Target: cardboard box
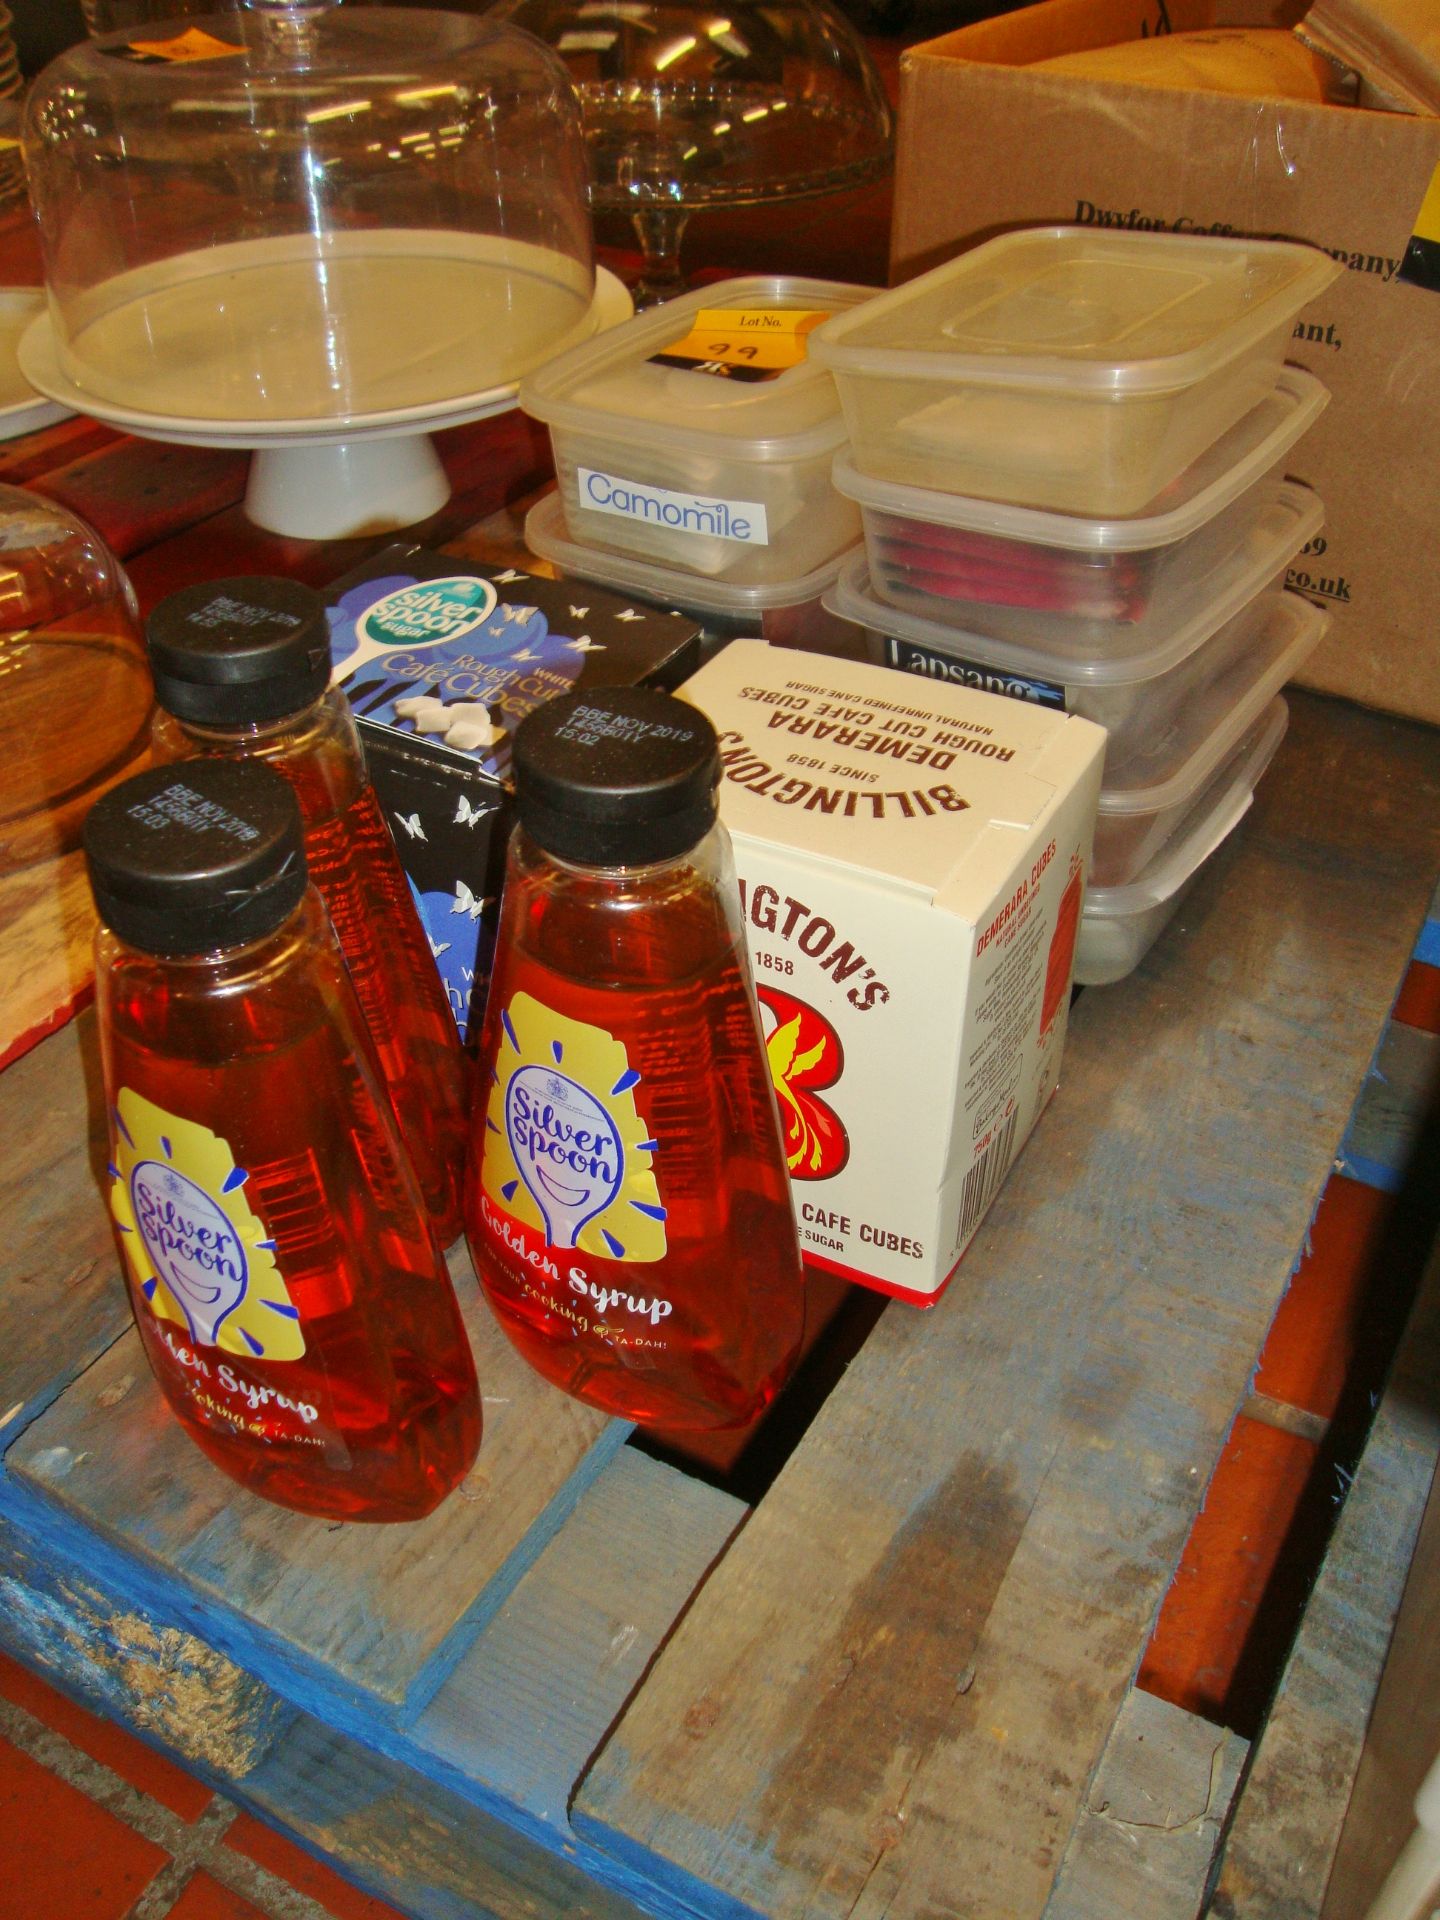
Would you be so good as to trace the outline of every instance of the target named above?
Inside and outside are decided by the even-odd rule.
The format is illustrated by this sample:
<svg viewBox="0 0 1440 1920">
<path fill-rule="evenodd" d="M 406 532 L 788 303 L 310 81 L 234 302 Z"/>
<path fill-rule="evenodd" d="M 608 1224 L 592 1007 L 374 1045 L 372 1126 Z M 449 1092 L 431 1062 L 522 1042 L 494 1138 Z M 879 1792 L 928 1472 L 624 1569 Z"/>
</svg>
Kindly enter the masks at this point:
<svg viewBox="0 0 1440 1920">
<path fill-rule="evenodd" d="M 722 754 L 721 816 L 733 840 L 749 946 L 785 1134 L 802 1249 L 810 1262 L 852 1280 L 927 1306 L 943 1289 L 1056 1085 L 1067 1024 L 1074 949 L 1096 815 L 1105 732 L 1088 721 L 994 695 L 913 678 L 882 668 L 736 640 L 679 689 L 715 722 Z"/>
<path fill-rule="evenodd" d="M 688 618 L 620 597 L 588 583 L 552 581 L 507 568 L 491 568 L 399 542 L 335 583 L 328 592 L 335 677 L 351 699 L 371 774 L 422 916 L 463 1039 L 482 1007 L 493 944 L 510 810 L 507 783 L 512 732 L 524 714 L 547 699 L 576 688 L 641 682 L 673 687 L 699 660 L 699 627 Z"/>
<path fill-rule="evenodd" d="M 1287 237 L 1314 243 L 1343 262 L 1348 271 L 1299 318 L 1289 357 L 1321 378 L 1334 396 L 1325 414 L 1294 451 L 1292 474 L 1314 485 L 1327 507 L 1327 527 L 1291 570 L 1290 581 L 1336 613 L 1331 632 L 1300 676 L 1307 685 L 1440 722 L 1440 651 L 1433 638 L 1440 587 L 1440 479 L 1433 456 L 1440 411 L 1440 292 L 1398 277 L 1440 157 L 1440 119 L 1036 73 L 1029 63 L 1057 54 L 1163 32 L 1229 25 L 1290 26 L 1305 8 L 1260 0 L 1046 0 L 1041 4 L 955 31 L 903 53 L 891 280 L 904 279 L 1001 230 L 1033 223 L 1079 223 L 1165 231 Z"/>
</svg>

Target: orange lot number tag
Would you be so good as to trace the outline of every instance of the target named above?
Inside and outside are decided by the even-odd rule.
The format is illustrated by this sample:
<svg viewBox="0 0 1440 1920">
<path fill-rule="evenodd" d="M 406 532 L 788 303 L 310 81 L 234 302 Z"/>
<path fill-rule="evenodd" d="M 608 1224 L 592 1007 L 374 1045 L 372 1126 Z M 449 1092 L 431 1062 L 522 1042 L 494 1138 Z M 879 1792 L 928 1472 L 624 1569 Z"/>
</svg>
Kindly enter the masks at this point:
<svg viewBox="0 0 1440 1920">
<path fill-rule="evenodd" d="M 225 42 L 198 28 L 191 28 L 167 40 L 134 41 L 118 51 L 122 56 L 141 62 L 185 63 L 241 54 L 245 49 L 241 46 Z"/>
<path fill-rule="evenodd" d="M 771 380 L 806 360 L 808 335 L 829 317 L 829 312 L 808 310 L 705 308 L 698 312 L 687 335 L 651 357 L 654 364 L 681 367 L 722 378 L 744 381 Z"/>
</svg>

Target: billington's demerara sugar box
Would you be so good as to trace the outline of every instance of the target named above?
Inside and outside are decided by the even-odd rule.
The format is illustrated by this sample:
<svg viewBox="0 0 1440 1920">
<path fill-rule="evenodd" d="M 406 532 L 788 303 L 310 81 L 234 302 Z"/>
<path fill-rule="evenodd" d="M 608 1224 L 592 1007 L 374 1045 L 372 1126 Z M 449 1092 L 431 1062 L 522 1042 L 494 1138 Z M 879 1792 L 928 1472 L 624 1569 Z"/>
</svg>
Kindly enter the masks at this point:
<svg viewBox="0 0 1440 1920">
<path fill-rule="evenodd" d="M 572 690 L 642 681 L 671 687 L 699 660 L 699 628 L 689 618 L 625 599 L 592 584 L 545 579 L 508 567 L 493 567 L 401 542 L 387 547 L 327 590 L 335 680 L 349 696 L 374 784 L 418 905 L 463 1040 L 483 1004 L 496 925 L 503 858 L 511 817 L 507 780 L 514 727 L 535 705 Z"/>
<path fill-rule="evenodd" d="M 722 755 L 721 816 L 733 841 L 750 953 L 782 1123 L 801 1242 L 807 1260 L 846 1278 L 923 1305 L 938 1298 L 1056 1085 L 1067 1024 L 1074 950 L 1097 810 L 1105 730 L 1082 718 L 873 666 L 736 640 L 678 689 L 715 723 Z"/>
</svg>

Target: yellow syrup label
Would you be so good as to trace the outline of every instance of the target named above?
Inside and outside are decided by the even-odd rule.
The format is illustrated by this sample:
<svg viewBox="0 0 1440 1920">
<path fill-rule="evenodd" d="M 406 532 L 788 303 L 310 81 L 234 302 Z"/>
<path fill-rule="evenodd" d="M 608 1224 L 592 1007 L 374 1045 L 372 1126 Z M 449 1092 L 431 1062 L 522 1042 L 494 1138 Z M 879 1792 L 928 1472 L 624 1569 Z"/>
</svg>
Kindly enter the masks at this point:
<svg viewBox="0 0 1440 1920">
<path fill-rule="evenodd" d="M 603 1259 L 650 1263 L 664 1258 L 667 1248 L 665 1217 L 652 1164 L 657 1149 L 635 1104 L 642 1077 L 630 1066 L 624 1044 L 602 1029 L 569 1018 L 518 990 L 501 1016 L 503 1040 L 487 1107 L 481 1183 L 493 1202 L 519 1222 L 543 1232 L 547 1247 L 578 1249 Z"/>
<path fill-rule="evenodd" d="M 111 1177 L 110 1205 L 135 1285 L 158 1319 L 185 1326 L 194 1345 L 276 1362 L 298 1359 L 306 1350 L 298 1313 L 274 1258 L 274 1244 L 244 1195 L 249 1173 L 237 1164 L 227 1142 L 205 1127 L 169 1113 L 131 1089 L 122 1088 L 114 1110 L 114 1158 L 108 1170 Z"/>
<path fill-rule="evenodd" d="M 1397 278 L 1430 291 L 1440 291 L 1440 165 L 1433 173 L 1415 221 L 1412 233 Z"/>
<path fill-rule="evenodd" d="M 120 52 L 143 61 L 159 61 L 169 63 L 185 63 L 241 54 L 245 50 L 243 46 L 225 42 L 199 28 L 191 28 L 166 40 L 132 41 Z"/>
<path fill-rule="evenodd" d="M 699 310 L 687 335 L 651 358 L 656 364 L 681 366 L 720 377 L 753 381 L 773 378 L 807 360 L 808 334 L 830 317 L 827 311 L 804 310 L 715 308 Z"/>
</svg>

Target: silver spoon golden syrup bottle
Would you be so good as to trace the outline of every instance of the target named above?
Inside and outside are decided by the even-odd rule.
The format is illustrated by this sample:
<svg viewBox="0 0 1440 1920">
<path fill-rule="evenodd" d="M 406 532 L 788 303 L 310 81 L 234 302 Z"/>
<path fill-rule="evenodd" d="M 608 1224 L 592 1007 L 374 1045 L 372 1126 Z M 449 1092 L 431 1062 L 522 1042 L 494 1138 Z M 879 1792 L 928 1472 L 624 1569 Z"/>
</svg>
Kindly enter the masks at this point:
<svg viewBox="0 0 1440 1920">
<path fill-rule="evenodd" d="M 434 1508 L 474 1464 L 482 1419 L 471 1350 L 449 1277 L 369 1046 L 350 974 L 319 895 L 307 882 L 301 821 L 293 789 L 263 763 L 215 759 L 150 770 L 119 784 L 88 815 L 83 838 L 98 914 L 96 994 L 110 1132 L 109 1203 L 138 1329 L 153 1371 L 175 1416 L 215 1464 L 250 1490 L 289 1507 L 339 1520 L 413 1520 Z"/>
<path fill-rule="evenodd" d="M 481 1046 L 466 1197 L 467 1240 L 484 1290 L 505 1332 L 530 1364 L 569 1393 L 623 1417 L 672 1429 L 744 1427 L 766 1408 L 793 1368 L 803 1329 L 803 1279 L 780 1131 L 749 970 L 730 844 L 717 818 L 718 751 L 713 726 L 697 709 L 659 691 L 620 686 L 554 699 L 524 718 L 513 741 L 517 823 L 509 846 L 497 947 Z"/>
<path fill-rule="evenodd" d="M 159 710 L 152 734 L 155 759 L 167 762 L 199 756 L 259 757 L 283 774 L 296 790 L 304 822 L 308 868 L 328 908 L 352 975 L 378 1062 L 443 1246 L 460 1236 L 467 1069 L 448 999 L 366 765 L 345 694 L 331 687 L 328 625 L 322 596 L 300 583 L 270 576 L 243 576 L 187 587 L 159 602 L 149 617 L 146 636 Z"/>
</svg>

